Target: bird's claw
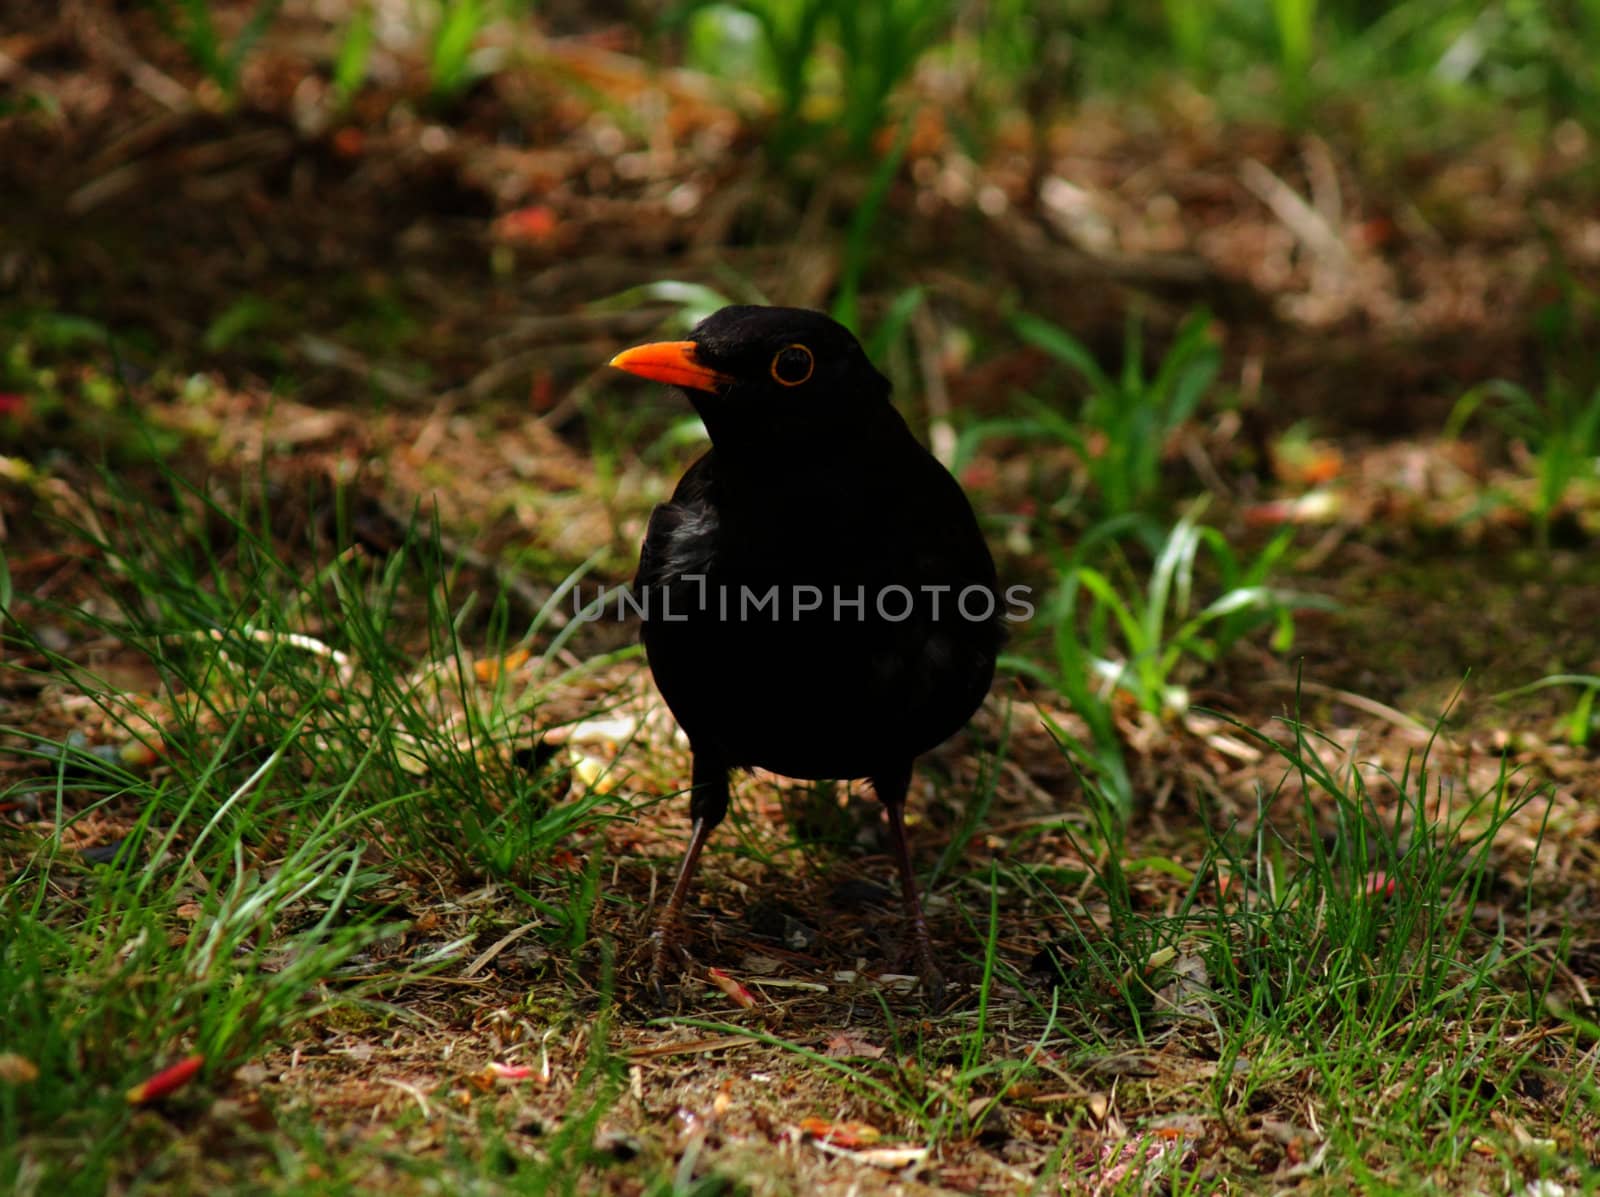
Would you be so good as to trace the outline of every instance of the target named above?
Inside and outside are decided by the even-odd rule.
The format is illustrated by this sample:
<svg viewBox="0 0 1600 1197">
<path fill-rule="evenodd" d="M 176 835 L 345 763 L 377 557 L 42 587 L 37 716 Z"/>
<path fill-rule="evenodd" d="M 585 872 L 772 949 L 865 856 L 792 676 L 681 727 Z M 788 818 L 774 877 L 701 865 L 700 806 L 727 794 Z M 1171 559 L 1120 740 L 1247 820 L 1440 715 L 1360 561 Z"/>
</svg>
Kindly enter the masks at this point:
<svg viewBox="0 0 1600 1197">
<path fill-rule="evenodd" d="M 693 961 L 687 950 L 675 942 L 670 928 L 658 927 L 652 933 L 651 964 L 647 983 L 652 999 L 658 1008 L 665 1010 L 674 1005 L 669 1000 L 664 979 L 668 954 L 677 956 L 680 972 L 686 972 L 691 968 Z"/>
<path fill-rule="evenodd" d="M 658 976 L 653 970 L 648 980 L 648 986 L 652 1000 L 658 1011 L 666 1011 L 670 1006 L 665 988 L 659 975 Z"/>
<path fill-rule="evenodd" d="M 652 949 L 648 985 L 653 1000 L 658 1009 L 666 1009 L 669 1005 L 663 981 L 665 961 L 669 945 L 666 930 L 658 926 L 651 935 Z"/>
<path fill-rule="evenodd" d="M 920 974 L 921 994 L 925 1007 L 930 1014 L 936 1014 L 942 1012 L 946 1004 L 947 992 L 946 984 L 943 973 L 929 960 L 924 962 Z"/>
<path fill-rule="evenodd" d="M 946 1004 L 947 990 L 945 978 L 935 961 L 925 930 L 918 928 L 923 932 L 918 936 L 917 955 L 922 999 L 927 1011 L 934 1014 L 942 1012 Z"/>
</svg>

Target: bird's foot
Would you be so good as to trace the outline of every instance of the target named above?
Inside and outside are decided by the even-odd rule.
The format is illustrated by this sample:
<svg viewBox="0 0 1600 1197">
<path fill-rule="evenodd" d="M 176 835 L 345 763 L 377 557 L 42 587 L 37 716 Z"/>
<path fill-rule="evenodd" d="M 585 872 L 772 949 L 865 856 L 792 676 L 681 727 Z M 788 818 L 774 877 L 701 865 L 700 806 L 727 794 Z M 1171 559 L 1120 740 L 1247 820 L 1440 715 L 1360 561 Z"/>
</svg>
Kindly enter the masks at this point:
<svg viewBox="0 0 1600 1197">
<path fill-rule="evenodd" d="M 942 972 L 934 961 L 928 946 L 925 942 L 921 946 L 918 955 L 920 964 L 919 973 L 923 1004 L 928 1013 L 933 1014 L 941 1013 L 945 1007 L 947 994 L 945 978 Z"/>
<path fill-rule="evenodd" d="M 687 971 L 692 965 L 692 960 L 687 951 L 675 942 L 674 928 L 658 925 L 651 935 L 651 963 L 647 983 L 652 999 L 659 1009 L 668 1009 L 671 1005 L 664 980 L 667 974 L 667 959 L 670 954 L 677 957 L 680 972 Z"/>
<path fill-rule="evenodd" d="M 661 977 L 653 967 L 647 982 L 652 1001 L 659 1012 L 670 1008 L 666 990 L 663 984 Z"/>
</svg>

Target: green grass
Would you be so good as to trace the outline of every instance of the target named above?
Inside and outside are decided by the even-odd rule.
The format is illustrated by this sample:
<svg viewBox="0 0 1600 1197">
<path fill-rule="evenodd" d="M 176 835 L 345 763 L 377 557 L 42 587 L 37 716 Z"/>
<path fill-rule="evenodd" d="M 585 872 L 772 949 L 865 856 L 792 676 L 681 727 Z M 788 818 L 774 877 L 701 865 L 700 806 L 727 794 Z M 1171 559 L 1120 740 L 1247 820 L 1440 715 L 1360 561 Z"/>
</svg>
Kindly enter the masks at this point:
<svg viewBox="0 0 1600 1197">
<path fill-rule="evenodd" d="M 1534 486 L 1531 498 L 1525 500 L 1542 549 L 1550 549 L 1553 520 L 1561 514 L 1574 492 L 1600 493 L 1600 383 L 1587 393 L 1563 378 L 1553 377 L 1539 393 L 1505 380 L 1493 380 L 1470 389 L 1456 404 L 1445 429 L 1446 436 L 1456 436 L 1475 417 L 1495 425 L 1520 454 L 1522 467 L 1533 476 Z"/>
<path fill-rule="evenodd" d="M 771 143 L 782 160 L 799 148 L 833 144 L 861 158 L 871 139 L 924 97 L 908 94 L 917 63 L 929 58 L 966 83 L 965 103 L 948 107 L 947 117 L 980 154 L 1001 113 L 1022 110 L 1035 119 L 1050 118 L 1084 97 L 1156 98 L 1180 83 L 1215 100 L 1226 118 L 1301 128 L 1342 129 L 1354 109 L 1365 138 L 1406 144 L 1421 121 L 1491 127 L 1513 105 L 1525 131 L 1534 134 L 1569 116 L 1593 127 L 1600 118 L 1600 9 L 1592 0 L 1565 5 L 1469 0 L 1413 0 L 1387 5 L 1353 0 L 1205 0 L 1104 5 L 967 4 L 952 0 L 900 0 L 866 21 L 832 0 L 750 0 L 736 4 L 691 4 L 674 11 L 668 29 L 685 22 L 688 58 L 703 71 L 765 87 L 775 106 Z"/>
<path fill-rule="evenodd" d="M 1596 730 L 1596 700 L 1600 695 L 1600 675 L 1584 674 L 1552 674 L 1497 696 L 1500 700 L 1504 701 L 1545 690 L 1573 688 L 1577 692 L 1571 708 L 1561 721 L 1566 740 L 1578 749 L 1587 747 Z"/>
<path fill-rule="evenodd" d="M 1141 580 L 1110 535 L 1109 521 L 1079 543 L 1069 562 L 1059 569 L 1059 589 L 1045 612 L 1054 632 L 1055 668 L 1020 659 L 1013 664 L 1060 690 L 1085 669 L 1105 693 L 1122 689 L 1144 712 L 1157 717 L 1183 713 L 1189 706 L 1188 692 L 1178 679 L 1196 667 L 1215 664 L 1243 638 L 1263 627 L 1272 626 L 1272 651 L 1283 654 L 1293 646 L 1295 607 L 1328 607 L 1326 600 L 1273 587 L 1268 580 L 1281 566 L 1293 540 L 1290 532 L 1281 532 L 1252 557 L 1241 557 L 1218 530 L 1199 523 L 1203 500 L 1180 518 L 1156 547 L 1147 578 Z M 1214 573 L 1216 596 L 1202 605 L 1196 597 L 1196 568 L 1207 564 Z M 1101 554 L 1111 557 L 1117 573 L 1085 563 Z"/>
<path fill-rule="evenodd" d="M 1041 515 L 1056 520 L 1077 516 L 1090 524 L 1132 518 L 1151 542 L 1160 534 L 1159 506 L 1163 497 L 1163 459 L 1171 437 L 1197 415 L 1216 378 L 1222 359 L 1205 312 L 1197 312 L 1182 324 L 1171 346 L 1151 373 L 1144 359 L 1142 334 L 1136 318 L 1128 321 L 1121 368 L 1115 375 L 1102 367 L 1088 347 L 1061 327 L 1024 312 L 1013 320 L 1019 338 L 1061 364 L 1080 398 L 1074 405 L 1022 395 L 1016 402 L 1021 414 L 977 422 L 964 430 L 958 442 L 955 467 L 958 472 L 988 442 L 1000 436 L 1043 447 L 1057 445 L 1071 452 L 1076 468 L 1073 485 L 1043 506 Z M 1059 378 L 1050 378 L 1049 394 L 1060 395 Z"/>
<path fill-rule="evenodd" d="M 13 773 L 0 802 L 37 809 L 42 833 L 6 824 L 0 831 L 7 880 L 0 894 L 0 1014 L 5 1050 L 24 1056 L 39 1076 L 27 1085 L 0 1084 L 0 1187 L 84 1191 L 181 1173 L 175 1136 L 149 1133 L 151 1114 L 124 1099 L 127 1088 L 191 1053 L 204 1056 L 202 1073 L 170 1103 L 193 1111 L 242 1064 L 332 1018 L 421 1027 L 394 998 L 464 953 L 473 941 L 415 932 L 410 910 L 417 887 L 465 891 L 489 876 L 511 889 L 550 945 L 583 946 L 596 893 L 594 870 L 555 863 L 557 850 L 583 846 L 615 811 L 568 772 L 560 754 L 530 751 L 544 698 L 562 670 L 478 677 L 460 634 L 472 620 L 480 659 L 503 660 L 521 645 L 545 649 L 560 635 L 549 622 L 563 591 L 529 627 L 512 629 L 502 595 L 465 596 L 424 530 L 413 527 L 389 559 L 370 559 L 345 538 L 286 545 L 255 483 L 194 487 L 167 473 L 159 500 L 140 498 L 108 479 L 90 522 L 59 534 L 106 591 L 82 603 L 31 600 L 3 587 L 5 655 L 53 699 L 41 725 L 3 729 L 12 750 L 33 764 Z M 121 844 L 93 861 L 72 847 L 77 828 L 114 826 Z M 61 709 L 75 709 L 82 731 L 52 736 Z M 593 1044 L 594 1068 L 609 1073 L 603 1020 Z M 601 1088 L 579 1120 L 597 1117 L 615 1086 Z"/>
<path fill-rule="evenodd" d="M 1234 1126 L 1270 1110 L 1292 1121 L 1314 1159 L 1301 1173 L 1338 1191 L 1407 1192 L 1421 1175 L 1474 1176 L 1489 1184 L 1541 1177 L 1589 1186 L 1600 1178 L 1578 1142 L 1561 1136 L 1599 1098 L 1590 1028 L 1580 1016 L 1551 1024 L 1552 997 L 1567 946 L 1561 931 L 1539 932 L 1538 893 L 1527 860 L 1510 860 L 1494 845 L 1512 820 L 1536 825 L 1551 794 L 1503 770 L 1489 787 L 1473 792 L 1432 768 L 1433 741 L 1397 775 L 1384 775 L 1297 721 L 1287 720 L 1271 735 L 1236 727 L 1283 765 L 1279 790 L 1260 793 L 1249 825 L 1202 832 L 1174 856 L 1127 858 L 1119 833 L 1078 814 L 1033 826 L 995 858 L 958 877 L 979 986 L 971 1006 L 934 1024 L 899 1021 L 881 1001 L 877 1022 L 890 1050 L 880 1059 L 839 1059 L 764 1029 L 724 1022 L 684 1021 L 780 1048 L 842 1090 L 836 1108 L 890 1129 L 893 1143 L 934 1147 L 978 1135 L 988 1119 L 1028 1106 L 1032 1095 L 1056 1089 L 1082 1093 L 1127 1074 L 1119 1105 L 1132 1133 L 1170 1144 L 1156 1129 L 1181 1114 L 1214 1166 Z M 1164 1192 L 1231 1192 L 1228 1177 L 1171 1151 L 1111 1182 L 1108 1163 L 1073 1159 L 1088 1117 L 1080 1107 L 1063 1128 L 1055 1182 L 1066 1192 L 1144 1192 L 1157 1176 Z M 1021 916 L 1040 929 L 1047 979 L 999 949 L 1000 929 Z M 1064 834 L 1081 866 L 1042 864 L 1027 840 Z M 1181 882 L 1181 900 L 1151 905 L 1152 877 Z"/>
<path fill-rule="evenodd" d="M 677 8 L 668 25 L 687 25 L 686 46 L 691 62 L 710 73 L 757 79 L 775 95 L 776 109 L 769 145 L 780 164 L 802 148 L 824 147 L 862 161 L 871 159 L 874 137 L 891 121 L 894 97 L 924 52 L 946 33 L 957 9 L 946 0 L 892 0 L 865 7 L 838 0 L 740 0 L 734 3 L 690 3 Z"/>
<path fill-rule="evenodd" d="M 224 22 L 218 19 L 225 6 L 206 0 L 148 0 L 167 33 L 184 48 L 196 65 L 230 103 L 236 98 L 244 63 L 279 15 L 283 0 L 255 0 L 247 5 L 243 25 L 230 41 L 223 33 Z"/>
<path fill-rule="evenodd" d="M 1202 497 L 1150 549 L 1153 557 L 1146 569 L 1136 564 L 1153 521 L 1129 513 L 1097 524 L 1054 562 L 1055 587 L 1038 612 L 1049 638 L 1002 657 L 1001 665 L 1060 694 L 1083 722 L 1086 736 L 1047 720 L 1053 736 L 1090 783 L 1110 799 L 1121 824 L 1132 818 L 1135 796 L 1115 713 L 1118 697 L 1128 699 L 1144 717 L 1174 730 L 1190 708 L 1189 687 L 1251 635 L 1271 627 L 1270 649 L 1286 655 L 1294 643 L 1294 611 L 1331 606 L 1323 597 L 1289 591 L 1272 580 L 1286 568 L 1293 532 L 1283 530 L 1251 556 L 1237 551 L 1217 529 L 1198 523 L 1206 501 Z M 1196 586 L 1207 586 L 1214 597 L 1200 598 Z"/>
<path fill-rule="evenodd" d="M 896 0 L 866 9 L 836 0 L 694 0 L 665 8 L 660 30 L 682 44 L 670 50 L 709 74 L 758 85 L 773 98 L 769 145 L 779 163 L 806 149 L 870 163 L 876 138 L 924 99 L 910 85 L 920 64 L 930 59 L 966 83 L 965 103 L 950 108 L 950 117 L 966 140 L 982 143 L 994 130 L 998 114 L 1018 110 L 1045 119 L 1086 96 L 1149 97 L 1182 83 L 1216 99 L 1227 116 L 1291 127 L 1339 128 L 1349 107 L 1365 108 L 1364 131 L 1380 139 L 1406 139 L 1422 118 L 1488 123 L 1510 105 L 1533 135 L 1570 116 L 1592 127 L 1600 121 L 1600 9 L 1594 0 L 1553 6 L 1517 0 L 1411 0 L 1387 5 L 1355 0 L 1193 0 L 1152 0 L 1122 5 L 968 3 L 963 0 Z M 149 0 L 166 33 L 231 104 L 238 97 L 244 65 L 280 16 L 280 0 Z M 446 105 L 500 64 L 477 53 L 481 33 L 493 20 L 528 20 L 527 0 L 431 0 L 406 11 L 433 101 Z M 373 42 L 371 8 L 360 0 L 327 17 L 338 40 L 331 69 L 336 100 L 345 106 L 367 79 Z"/>
</svg>

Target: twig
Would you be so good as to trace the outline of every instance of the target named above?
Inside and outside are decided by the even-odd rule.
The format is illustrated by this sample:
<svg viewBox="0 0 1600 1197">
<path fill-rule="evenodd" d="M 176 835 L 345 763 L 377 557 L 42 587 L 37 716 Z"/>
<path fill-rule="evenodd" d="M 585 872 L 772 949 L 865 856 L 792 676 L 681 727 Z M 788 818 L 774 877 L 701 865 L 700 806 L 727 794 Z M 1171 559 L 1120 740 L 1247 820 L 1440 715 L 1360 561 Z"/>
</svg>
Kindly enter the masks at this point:
<svg viewBox="0 0 1600 1197">
<path fill-rule="evenodd" d="M 128 44 L 113 8 L 97 4 L 92 12 L 79 0 L 64 10 L 79 41 L 92 56 L 109 62 L 122 71 L 137 88 L 165 107 L 175 112 L 188 112 L 198 107 L 193 94 L 186 88 L 139 56 Z"/>
<path fill-rule="evenodd" d="M 1287 680 L 1277 683 L 1279 688 L 1300 690 L 1325 695 L 1409 731 L 1431 734 L 1431 729 L 1421 721 L 1379 701 L 1350 691 L 1303 679 L 1291 681 Z"/>
<path fill-rule="evenodd" d="M 1246 159 L 1239 168 L 1240 179 L 1306 247 L 1325 263 L 1344 267 L 1348 265 L 1349 251 L 1327 220 L 1298 194 L 1258 160 Z"/>
<path fill-rule="evenodd" d="M 379 1077 L 379 1082 L 390 1086 L 410 1095 L 418 1104 L 425 1119 L 432 1119 L 431 1109 L 424 1093 L 415 1085 L 398 1079 Z"/>
<path fill-rule="evenodd" d="M 472 978 L 491 962 L 507 947 L 529 931 L 541 925 L 537 920 L 523 924 L 502 937 L 472 961 L 462 973 L 462 978 Z"/>
</svg>

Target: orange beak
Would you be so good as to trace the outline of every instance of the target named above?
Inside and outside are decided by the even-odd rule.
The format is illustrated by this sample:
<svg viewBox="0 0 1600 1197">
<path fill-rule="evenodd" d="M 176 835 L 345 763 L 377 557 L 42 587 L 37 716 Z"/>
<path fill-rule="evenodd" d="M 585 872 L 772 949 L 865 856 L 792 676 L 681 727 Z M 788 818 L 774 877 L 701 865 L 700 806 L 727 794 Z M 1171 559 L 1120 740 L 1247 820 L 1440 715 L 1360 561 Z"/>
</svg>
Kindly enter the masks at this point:
<svg viewBox="0 0 1600 1197">
<path fill-rule="evenodd" d="M 648 343 L 626 350 L 611 359 L 609 366 L 649 379 L 698 391 L 712 392 L 733 381 L 732 376 L 710 369 L 697 361 L 697 346 L 690 341 Z"/>
</svg>

